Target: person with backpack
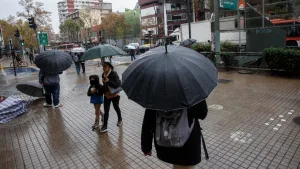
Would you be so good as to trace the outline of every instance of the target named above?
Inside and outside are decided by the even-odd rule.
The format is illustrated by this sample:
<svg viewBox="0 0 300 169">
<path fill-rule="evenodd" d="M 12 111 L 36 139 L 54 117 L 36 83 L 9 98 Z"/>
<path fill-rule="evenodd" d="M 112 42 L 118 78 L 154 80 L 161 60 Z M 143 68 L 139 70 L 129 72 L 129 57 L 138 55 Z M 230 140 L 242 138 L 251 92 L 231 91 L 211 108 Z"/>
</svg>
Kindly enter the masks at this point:
<svg viewBox="0 0 300 169">
<path fill-rule="evenodd" d="M 208 110 L 206 102 L 205 100 L 192 107 L 178 110 L 165 111 L 161 111 L 146 109 L 142 126 L 141 145 L 142 152 L 147 156 L 152 156 L 152 144 L 154 138 L 154 142 L 158 158 L 163 161 L 167 163 L 173 164 L 173 169 L 194 169 L 197 164 L 201 162 L 201 140 L 205 151 L 206 159 L 209 159 L 206 149 L 205 143 L 202 134 L 200 124 L 198 120 L 199 119 L 203 120 L 207 115 Z"/>
<path fill-rule="evenodd" d="M 80 67 L 81 69 L 79 54 L 77 53 L 73 54 L 75 55 L 71 55 L 76 67 L 77 74 L 79 75 L 80 73 Z"/>
<path fill-rule="evenodd" d="M 101 111 L 101 106 L 103 103 L 103 85 L 100 84 L 99 77 L 98 75 L 91 75 L 89 78 L 90 82 L 90 86 L 88 90 L 87 95 L 90 96 L 90 103 L 94 104 L 95 112 L 95 122 L 92 128 L 95 129 L 99 127 L 99 120 L 101 115 L 103 118 L 103 114 Z"/>
</svg>

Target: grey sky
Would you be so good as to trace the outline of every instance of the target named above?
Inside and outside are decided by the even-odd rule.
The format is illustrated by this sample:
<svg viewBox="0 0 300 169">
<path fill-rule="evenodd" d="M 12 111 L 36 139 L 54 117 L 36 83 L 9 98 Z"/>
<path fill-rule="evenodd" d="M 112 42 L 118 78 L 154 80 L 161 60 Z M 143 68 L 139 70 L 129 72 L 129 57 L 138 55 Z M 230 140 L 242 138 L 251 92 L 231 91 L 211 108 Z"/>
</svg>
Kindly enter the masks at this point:
<svg viewBox="0 0 300 169">
<path fill-rule="evenodd" d="M 12 15 L 16 16 L 16 12 L 21 11 L 22 11 L 22 7 L 18 4 L 19 0 L 0 0 L 0 19 L 6 18 L 10 15 Z M 52 12 L 52 25 L 56 33 L 60 32 L 59 31 L 59 20 L 58 15 L 57 2 L 61 0 L 34 0 L 36 1 L 43 2 L 44 4 L 44 8 L 49 11 Z M 112 3 L 113 9 L 113 11 L 119 11 L 121 12 L 125 10 L 125 8 L 133 9 L 138 1 L 139 0 L 104 0 L 104 2 L 108 2 Z"/>
</svg>

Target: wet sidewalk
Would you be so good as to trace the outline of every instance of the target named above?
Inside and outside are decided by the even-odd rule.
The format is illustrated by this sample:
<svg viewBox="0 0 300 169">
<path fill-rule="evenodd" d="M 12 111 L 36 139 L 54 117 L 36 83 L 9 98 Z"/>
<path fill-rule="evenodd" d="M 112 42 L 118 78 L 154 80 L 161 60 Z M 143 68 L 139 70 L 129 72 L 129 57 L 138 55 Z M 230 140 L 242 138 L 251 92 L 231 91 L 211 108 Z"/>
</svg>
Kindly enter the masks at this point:
<svg viewBox="0 0 300 169">
<path fill-rule="evenodd" d="M 162 162 L 155 157 L 155 151 L 153 157 L 145 157 L 140 149 L 140 138 L 144 109 L 128 99 L 122 91 L 120 105 L 123 117 L 124 125 L 120 128 L 116 127 L 117 117 L 113 107 L 111 110 L 107 134 L 99 134 L 99 130 L 93 131 L 91 127 L 94 121 L 93 105 L 89 104 L 89 99 L 86 95 L 89 75 L 102 73 L 101 69 L 94 65 L 90 65 L 86 74 L 77 75 L 73 67 L 61 76 L 61 102 L 64 106 L 60 109 L 46 108 L 42 107 L 43 100 L 36 100 L 31 103 L 31 111 L 8 124 L 0 125 L 0 169 L 32 169 L 49 168 L 53 169 L 82 168 L 147 169 L 171 168 L 171 165 Z M 300 115 L 300 80 L 257 75 L 242 75 L 232 72 L 224 72 L 220 74 L 220 82 L 218 87 L 208 99 L 209 111 L 208 117 L 201 123 L 210 158 L 207 162 L 203 154 L 202 161 L 197 167 L 202 168 L 238 168 L 245 169 L 259 168 L 282 169 L 287 168 L 296 169 L 300 168 L 300 125 L 295 122 Z M 9 80 L 9 84 L 0 84 L 0 95 L 5 91 L 13 87 L 17 80 Z M 18 79 L 17 82 L 36 79 L 34 74 L 29 77 Z M 127 66 L 117 66 L 116 71 L 121 75 Z"/>
</svg>

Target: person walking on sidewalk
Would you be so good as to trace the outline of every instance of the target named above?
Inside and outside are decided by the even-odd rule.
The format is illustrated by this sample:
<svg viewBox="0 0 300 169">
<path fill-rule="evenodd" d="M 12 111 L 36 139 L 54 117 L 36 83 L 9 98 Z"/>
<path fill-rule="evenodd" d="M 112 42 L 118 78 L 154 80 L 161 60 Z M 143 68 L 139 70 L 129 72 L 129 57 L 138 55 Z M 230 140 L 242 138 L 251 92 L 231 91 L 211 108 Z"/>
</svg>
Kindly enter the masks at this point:
<svg viewBox="0 0 300 169">
<path fill-rule="evenodd" d="M 83 54 L 85 53 L 80 53 L 79 56 L 81 66 L 82 70 L 83 75 L 85 72 L 85 61 L 83 59 Z"/>
<path fill-rule="evenodd" d="M 135 56 L 135 50 L 133 49 L 130 50 L 131 61 L 134 61 L 136 59 Z"/>
<path fill-rule="evenodd" d="M 196 165 L 201 162 L 201 138 L 203 145 L 205 151 L 206 159 L 208 159 L 206 148 L 202 134 L 200 125 L 198 119 L 203 119 L 207 116 L 208 108 L 205 100 L 201 102 L 190 108 L 186 108 L 187 124 L 183 123 L 189 126 L 188 130 L 183 126 L 176 126 L 182 119 L 183 114 L 179 117 L 177 117 L 175 122 L 172 120 L 172 125 L 168 129 L 168 122 L 161 118 L 162 116 L 159 115 L 159 111 L 154 110 L 146 109 L 145 113 L 142 127 L 141 144 L 141 149 L 145 156 L 152 156 L 152 149 L 153 137 L 158 159 L 171 164 L 173 164 L 173 169 L 195 169 Z M 190 131 L 186 133 L 190 133 L 188 137 L 186 137 L 186 142 L 183 141 L 184 137 L 178 135 L 183 131 Z M 171 137 L 171 140 L 168 140 L 170 135 L 171 135 L 172 131 L 178 131 L 176 136 L 178 139 Z M 182 144 L 181 146 L 175 145 L 177 143 Z M 174 146 L 167 144 L 171 142 Z M 170 114 L 168 114 L 168 119 L 170 119 Z M 161 130 L 161 125 L 165 129 Z M 168 112 L 162 112 L 165 113 L 170 113 Z"/>
<path fill-rule="evenodd" d="M 118 93 L 111 94 L 111 89 L 115 89 L 120 87 L 121 85 L 121 81 L 117 73 L 117 72 L 114 71 L 114 67 L 108 62 L 104 62 L 103 67 L 103 72 L 102 76 L 104 87 L 104 123 L 100 131 L 102 133 L 107 132 L 108 121 L 110 108 L 111 102 L 113 103 L 113 106 L 116 112 L 118 117 L 118 121 L 117 126 L 121 126 L 123 124 L 122 120 L 121 111 L 119 107 L 119 105 L 120 97 Z"/>
<path fill-rule="evenodd" d="M 101 106 L 103 103 L 103 86 L 100 84 L 99 77 L 98 75 L 91 75 L 89 78 L 90 82 L 90 86 L 88 90 L 87 95 L 90 96 L 90 103 L 94 104 L 95 112 L 95 122 L 92 128 L 95 129 L 99 127 L 99 120 L 101 115 L 103 119 L 103 114 L 101 111 Z"/>
<path fill-rule="evenodd" d="M 54 106 L 56 108 L 58 108 L 62 106 L 60 103 L 59 97 L 60 93 L 60 79 L 59 74 L 62 74 L 62 72 L 58 73 L 51 73 L 43 71 L 40 71 L 39 74 L 39 83 L 42 84 L 45 90 L 45 93 L 46 103 L 44 103 L 44 106 L 47 107 L 52 107 L 52 102 Z"/>
<path fill-rule="evenodd" d="M 29 54 L 29 57 L 31 65 L 33 65 L 34 61 L 34 58 L 32 50 Z"/>
<path fill-rule="evenodd" d="M 73 54 L 75 55 L 71 55 L 76 67 L 77 74 L 79 75 L 80 73 L 80 67 L 81 69 L 79 54 L 77 53 Z"/>
</svg>

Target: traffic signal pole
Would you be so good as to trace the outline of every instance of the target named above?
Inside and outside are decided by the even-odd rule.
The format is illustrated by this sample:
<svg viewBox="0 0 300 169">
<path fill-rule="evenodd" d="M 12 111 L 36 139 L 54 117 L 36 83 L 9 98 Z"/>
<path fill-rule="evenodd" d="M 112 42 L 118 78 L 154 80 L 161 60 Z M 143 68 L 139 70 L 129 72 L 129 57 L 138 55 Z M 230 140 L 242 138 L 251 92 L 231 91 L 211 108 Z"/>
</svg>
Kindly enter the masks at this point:
<svg viewBox="0 0 300 169">
<path fill-rule="evenodd" d="M 214 12 L 215 16 L 214 27 L 214 31 L 215 45 L 216 61 L 217 68 L 220 64 L 220 60 L 221 62 L 220 55 L 220 33 L 219 16 L 219 8 L 220 0 L 214 0 Z"/>
</svg>

